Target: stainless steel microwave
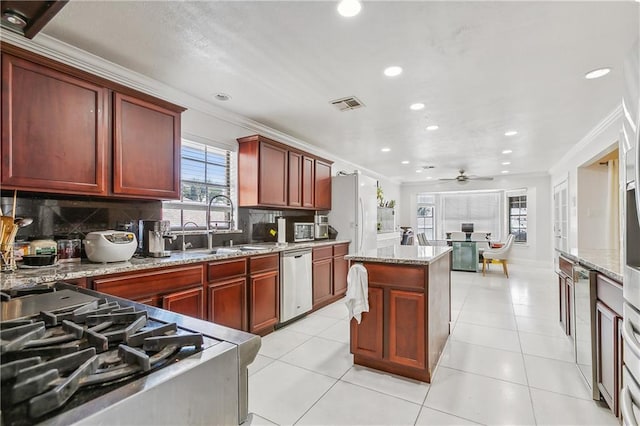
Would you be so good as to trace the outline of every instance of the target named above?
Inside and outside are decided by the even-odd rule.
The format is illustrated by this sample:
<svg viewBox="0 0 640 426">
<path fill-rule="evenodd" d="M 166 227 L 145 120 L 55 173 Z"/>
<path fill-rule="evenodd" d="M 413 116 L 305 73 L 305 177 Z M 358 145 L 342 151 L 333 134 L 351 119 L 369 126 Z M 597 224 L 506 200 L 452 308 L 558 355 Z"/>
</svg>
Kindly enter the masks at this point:
<svg viewBox="0 0 640 426">
<path fill-rule="evenodd" d="M 315 224 L 308 222 L 294 222 L 293 225 L 293 242 L 297 242 L 312 241 L 314 240 L 315 228 Z"/>
</svg>

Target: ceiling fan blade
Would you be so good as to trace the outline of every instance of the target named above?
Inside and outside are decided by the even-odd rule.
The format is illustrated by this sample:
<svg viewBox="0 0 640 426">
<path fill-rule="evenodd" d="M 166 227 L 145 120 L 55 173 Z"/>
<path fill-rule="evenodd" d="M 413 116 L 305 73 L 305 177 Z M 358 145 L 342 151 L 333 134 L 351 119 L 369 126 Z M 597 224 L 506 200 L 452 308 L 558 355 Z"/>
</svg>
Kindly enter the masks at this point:
<svg viewBox="0 0 640 426">
<path fill-rule="evenodd" d="M 437 180 L 444 181 L 455 181 L 459 179 L 455 178 L 440 178 Z"/>
<path fill-rule="evenodd" d="M 470 177 L 470 179 L 475 180 L 480 180 L 489 181 L 495 179 L 492 177 Z"/>
</svg>

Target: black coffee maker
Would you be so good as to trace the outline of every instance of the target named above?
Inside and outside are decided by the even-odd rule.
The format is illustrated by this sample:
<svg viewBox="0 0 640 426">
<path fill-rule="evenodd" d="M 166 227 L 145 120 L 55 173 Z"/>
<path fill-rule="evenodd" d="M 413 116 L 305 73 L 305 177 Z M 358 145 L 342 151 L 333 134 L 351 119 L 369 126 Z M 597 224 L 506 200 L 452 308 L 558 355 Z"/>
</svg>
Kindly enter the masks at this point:
<svg viewBox="0 0 640 426">
<path fill-rule="evenodd" d="M 410 227 L 400 227 L 402 230 L 401 245 L 413 245 L 414 243 L 414 233 L 412 228 Z"/>
</svg>

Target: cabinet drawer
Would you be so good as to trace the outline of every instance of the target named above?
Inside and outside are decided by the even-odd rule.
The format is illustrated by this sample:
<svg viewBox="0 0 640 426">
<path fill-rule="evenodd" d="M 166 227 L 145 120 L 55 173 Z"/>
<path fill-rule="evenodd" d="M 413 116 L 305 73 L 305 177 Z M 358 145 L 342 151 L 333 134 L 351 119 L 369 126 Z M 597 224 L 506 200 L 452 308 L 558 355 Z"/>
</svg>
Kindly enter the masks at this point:
<svg viewBox="0 0 640 426">
<path fill-rule="evenodd" d="M 315 261 L 321 259 L 329 258 L 333 256 L 333 246 L 326 246 L 328 247 L 314 248 L 312 251 L 312 257 L 313 261 Z"/>
<path fill-rule="evenodd" d="M 267 271 L 278 270 L 279 268 L 279 254 L 269 254 L 271 255 L 256 256 L 250 257 L 250 273 L 254 274 Z"/>
<path fill-rule="evenodd" d="M 349 243 L 345 243 L 343 244 L 337 244 L 333 246 L 333 256 L 343 256 L 348 254 Z"/>
<path fill-rule="evenodd" d="M 203 269 L 202 264 L 195 266 L 188 266 L 176 268 L 141 272 L 115 276 L 99 277 L 94 279 L 92 286 L 94 290 L 121 297 L 134 300 L 139 300 L 147 296 L 160 295 L 200 285 L 203 283 Z"/>
<path fill-rule="evenodd" d="M 559 268 L 563 273 L 569 277 L 573 277 L 573 263 L 570 261 L 561 256 L 559 258 Z"/>
<path fill-rule="evenodd" d="M 425 286 L 425 267 L 402 266 L 395 264 L 388 265 L 380 263 L 364 263 L 368 273 L 368 280 L 370 285 L 373 284 L 380 286 L 391 287 L 398 287 L 420 289 L 424 290 Z"/>
<path fill-rule="evenodd" d="M 601 274 L 597 274 L 596 283 L 596 291 L 597 299 L 606 305 L 617 314 L 621 316 L 623 307 L 623 290 L 621 285 L 617 282 Z"/>
<path fill-rule="evenodd" d="M 218 262 L 212 262 L 207 264 L 208 281 L 211 282 L 238 276 L 247 275 L 247 259 L 245 258 L 233 260 Z"/>
</svg>

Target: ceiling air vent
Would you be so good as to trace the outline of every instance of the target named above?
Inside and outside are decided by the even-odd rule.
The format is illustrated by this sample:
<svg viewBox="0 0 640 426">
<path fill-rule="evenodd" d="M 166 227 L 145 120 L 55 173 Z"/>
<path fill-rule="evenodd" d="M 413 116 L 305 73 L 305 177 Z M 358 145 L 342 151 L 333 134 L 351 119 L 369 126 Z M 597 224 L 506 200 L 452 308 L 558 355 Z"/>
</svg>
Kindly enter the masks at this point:
<svg viewBox="0 0 640 426">
<path fill-rule="evenodd" d="M 341 111 L 353 110 L 365 106 L 362 102 L 354 96 L 344 98 L 335 100 L 330 102 L 334 106 Z"/>
</svg>

